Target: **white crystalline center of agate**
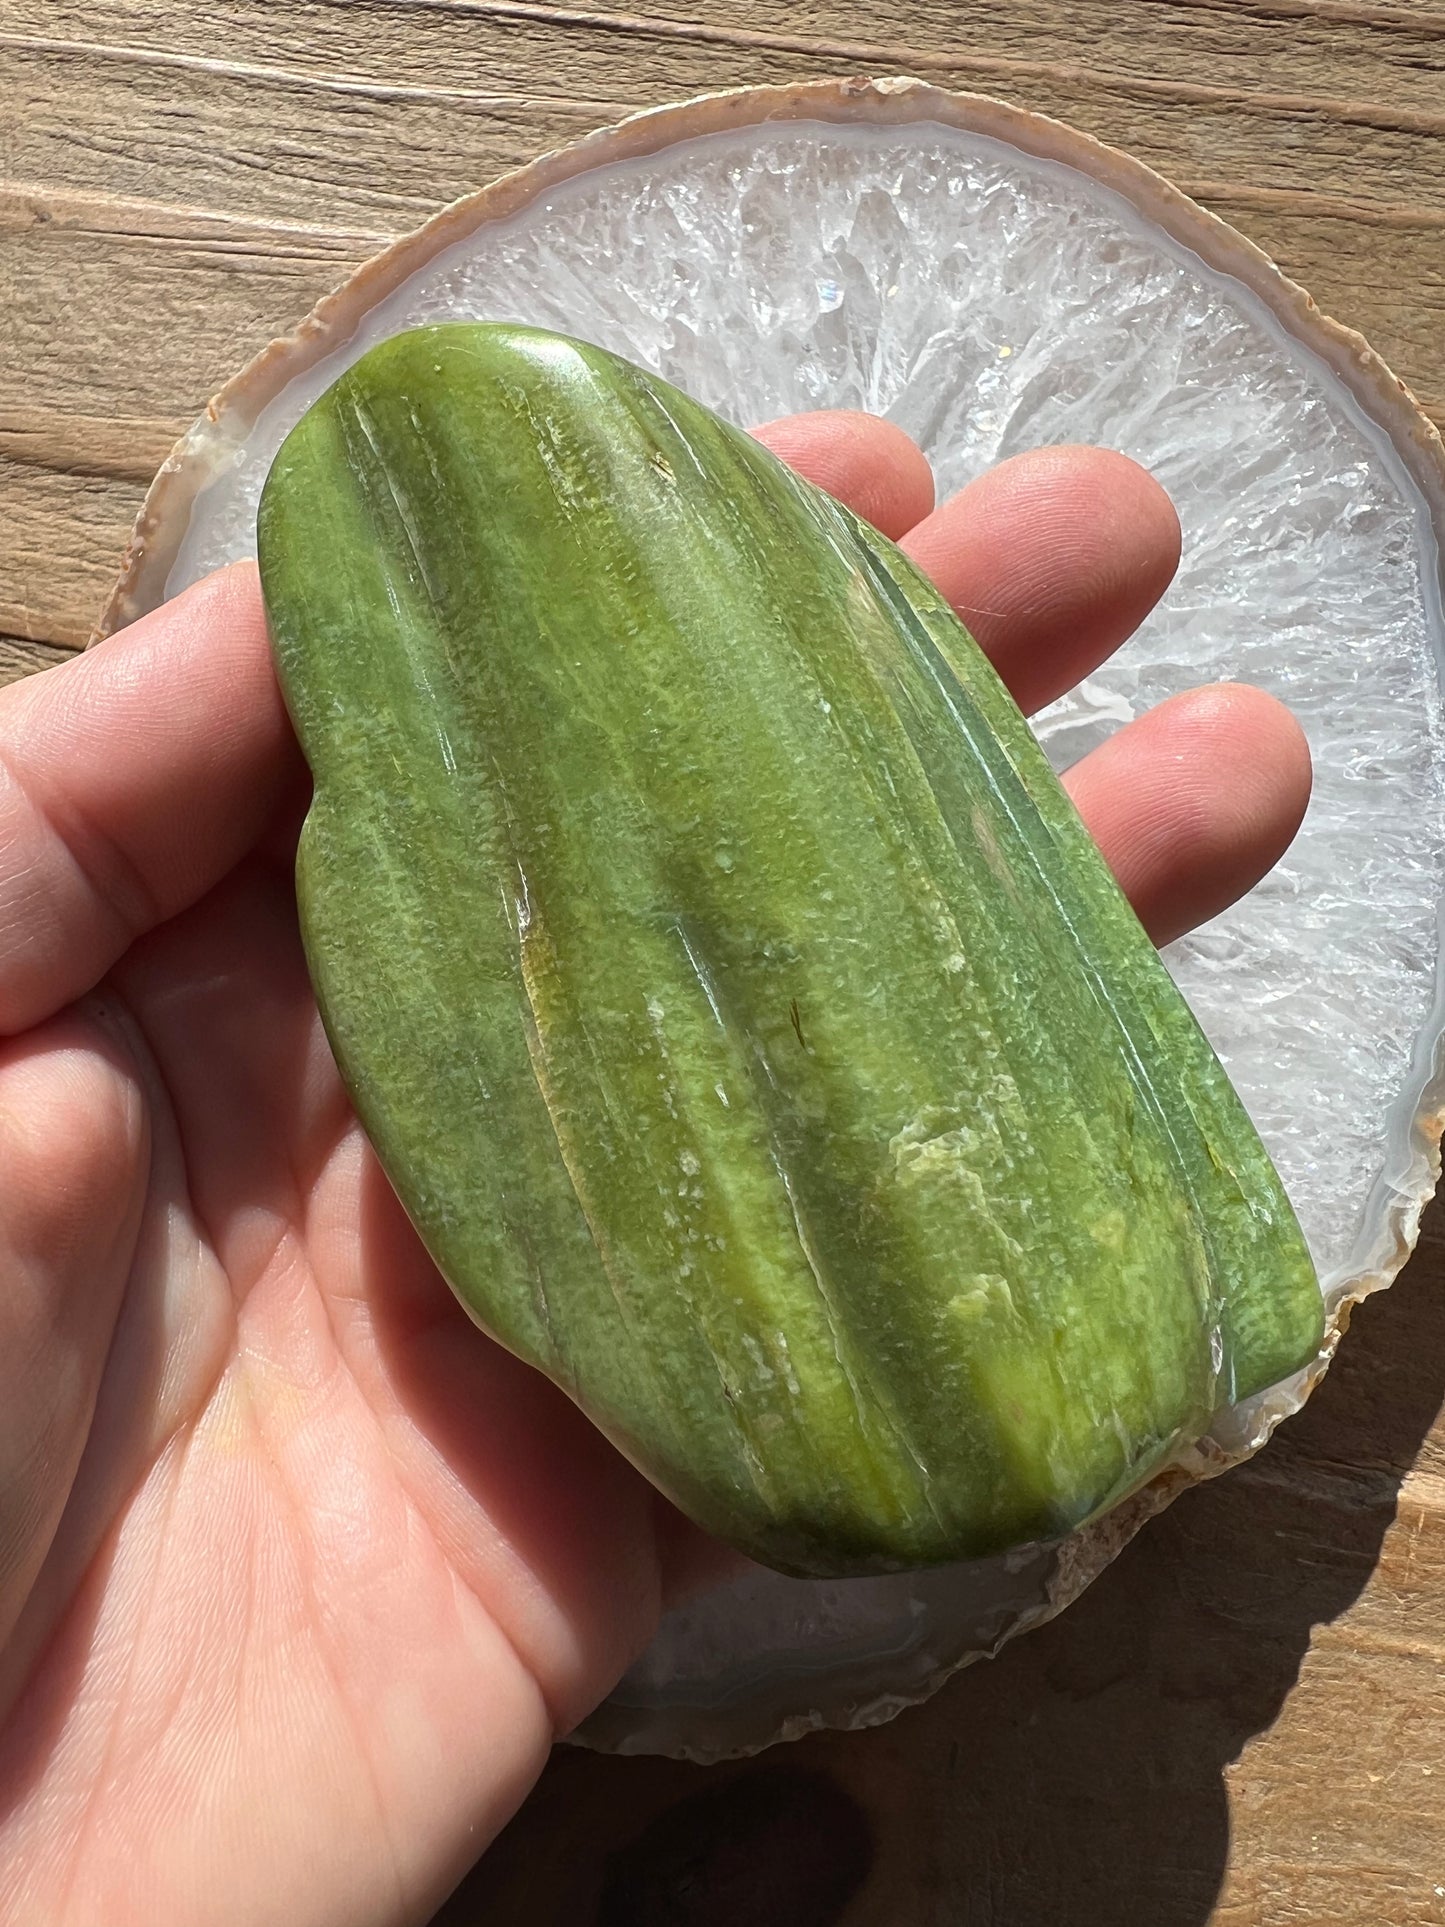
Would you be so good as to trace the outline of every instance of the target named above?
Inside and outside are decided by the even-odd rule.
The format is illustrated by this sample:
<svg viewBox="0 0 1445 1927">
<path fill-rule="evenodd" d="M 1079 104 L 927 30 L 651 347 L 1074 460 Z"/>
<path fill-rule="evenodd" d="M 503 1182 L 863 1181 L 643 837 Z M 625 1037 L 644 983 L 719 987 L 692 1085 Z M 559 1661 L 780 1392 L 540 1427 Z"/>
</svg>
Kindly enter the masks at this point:
<svg viewBox="0 0 1445 1927">
<path fill-rule="evenodd" d="M 1251 681 L 1283 697 L 1307 730 L 1315 765 L 1315 803 L 1286 861 L 1245 901 L 1170 952 L 1169 963 L 1262 1131 L 1326 1276 L 1346 1268 L 1365 1196 L 1386 1166 L 1388 1115 L 1432 1003 L 1445 812 L 1439 768 L 1438 618 L 1422 567 L 1429 535 L 1419 491 L 1332 374 L 1277 327 L 1251 295 L 1146 225 L 1121 199 L 1076 172 L 937 125 L 852 131 L 804 124 L 717 136 L 578 178 L 521 214 L 445 252 L 370 315 L 365 329 L 273 402 L 232 468 L 200 498 L 171 589 L 252 548 L 255 501 L 281 436 L 348 363 L 386 334 L 437 319 L 515 319 L 579 335 L 650 367 L 743 424 L 820 406 L 861 408 L 898 421 L 931 458 L 941 498 L 1004 456 L 1061 440 L 1114 446 L 1145 464 L 1171 492 L 1186 532 L 1182 569 L 1163 605 L 1118 657 L 1037 722 L 1056 764 L 1065 764 L 1162 697 L 1221 677 Z"/>
<path fill-rule="evenodd" d="M 1391 1189 L 1418 1190 L 1410 1123 L 1430 1065 L 1416 1041 L 1435 1028 L 1437 917 L 1445 834 L 1440 748 L 1438 557 L 1422 497 L 1391 447 L 1324 362 L 1288 335 L 1251 293 L 1149 225 L 1123 199 L 1076 171 L 937 124 L 848 129 L 797 122 L 718 135 L 586 174 L 442 254 L 376 308 L 353 340 L 285 389 L 198 503 L 170 588 L 251 549 L 256 498 L 281 436 L 347 363 L 384 336 L 435 319 L 514 319 L 578 335 L 641 362 L 743 425 L 822 406 L 864 408 L 900 423 L 931 458 L 941 498 L 1003 457 L 1044 444 L 1082 441 L 1121 449 L 1151 469 L 1174 497 L 1186 535 L 1181 570 L 1162 606 L 1111 663 L 1037 721 L 1060 767 L 1165 696 L 1218 679 L 1252 681 L 1286 700 L 1307 731 L 1315 766 L 1314 803 L 1288 858 L 1245 900 L 1169 952 L 1168 962 L 1253 1115 L 1299 1213 L 1326 1284 L 1367 1269 L 1386 1252 L 1380 1231 Z M 907 1647 L 909 1617 L 966 1617 L 970 1582 L 940 1574 L 819 1589 L 763 1575 L 674 1615 L 632 1683 L 640 1693 L 717 1672 L 743 1601 L 748 1652 L 847 1651 L 882 1628 Z M 1039 1580 L 1019 1567 L 1020 1601 Z M 998 1615 L 997 1589 L 978 1603 Z"/>
</svg>

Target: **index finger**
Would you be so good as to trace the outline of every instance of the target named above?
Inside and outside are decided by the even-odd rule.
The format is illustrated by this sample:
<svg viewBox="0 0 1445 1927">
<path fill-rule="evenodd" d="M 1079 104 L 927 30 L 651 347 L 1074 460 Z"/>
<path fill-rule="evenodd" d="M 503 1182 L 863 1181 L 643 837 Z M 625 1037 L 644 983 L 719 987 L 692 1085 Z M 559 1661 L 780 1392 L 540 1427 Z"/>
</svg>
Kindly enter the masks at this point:
<svg viewBox="0 0 1445 1927">
<path fill-rule="evenodd" d="M 0 1036 L 27 1030 L 93 987 L 138 935 L 192 903 L 225 874 L 255 842 L 298 777 L 299 757 L 272 668 L 255 567 L 247 562 L 219 572 L 81 657 L 0 692 Z"/>
</svg>

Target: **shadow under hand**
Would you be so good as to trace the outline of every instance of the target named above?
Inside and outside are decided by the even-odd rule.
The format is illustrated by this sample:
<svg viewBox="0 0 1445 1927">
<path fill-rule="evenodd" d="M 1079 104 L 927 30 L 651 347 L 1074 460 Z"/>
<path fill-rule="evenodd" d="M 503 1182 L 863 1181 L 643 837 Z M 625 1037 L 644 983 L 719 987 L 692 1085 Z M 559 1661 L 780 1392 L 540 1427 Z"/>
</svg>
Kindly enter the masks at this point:
<svg viewBox="0 0 1445 1927">
<path fill-rule="evenodd" d="M 1445 1207 L 1428 1215 L 1421 1250 L 1396 1287 L 1360 1308 L 1330 1374 L 1307 1408 L 1250 1464 L 1182 1498 L 1058 1621 L 960 1676 L 932 1701 L 879 1731 L 818 1736 L 753 1760 L 707 1769 L 656 1759 L 605 1758 L 562 1747 L 523 1811 L 438 1916 L 436 1927 L 636 1923 L 710 1927 L 713 1921 L 859 1927 L 1199 1927 L 1211 1918 L 1230 1858 L 1230 1812 L 1223 1771 L 1281 1712 L 1318 1624 L 1339 1617 L 1367 1587 L 1395 1513 L 1400 1484 L 1435 1421 L 1445 1389 L 1445 1321 L 1437 1304 L 1445 1261 Z M 1298 1810 L 1323 1805 L 1330 1789 L 1307 1785 Z M 1304 1858 L 1308 1841 L 1273 1843 Z"/>
</svg>

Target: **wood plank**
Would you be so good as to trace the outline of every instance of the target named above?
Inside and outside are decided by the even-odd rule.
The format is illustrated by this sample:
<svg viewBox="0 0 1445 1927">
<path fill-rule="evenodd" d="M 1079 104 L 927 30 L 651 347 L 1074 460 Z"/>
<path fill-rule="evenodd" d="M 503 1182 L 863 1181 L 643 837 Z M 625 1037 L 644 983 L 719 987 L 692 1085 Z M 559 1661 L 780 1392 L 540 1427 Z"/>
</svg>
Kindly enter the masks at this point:
<svg viewBox="0 0 1445 1927">
<path fill-rule="evenodd" d="M 43 221 L 30 230 L 0 227 L 0 278 L 10 291 L 7 325 L 8 406 L 23 405 L 33 426 L 38 413 L 97 418 L 108 415 L 150 422 L 150 448 L 195 417 L 211 394 L 273 337 L 298 321 L 375 246 L 353 234 L 304 233 L 263 223 L 194 224 L 185 210 L 130 203 L 110 211 L 134 216 L 109 226 L 64 220 Z"/>
<path fill-rule="evenodd" d="M 133 481 L 147 485 L 188 423 L 178 418 L 169 420 L 117 415 L 86 416 L 68 409 L 8 406 L 0 399 L 0 458 L 72 475 Z"/>
<path fill-rule="evenodd" d="M 145 489 L 140 483 L 68 473 L 0 457 L 0 526 L 5 528 L 4 564 L 0 571 L 0 632 L 67 648 L 83 645 L 110 590 Z"/>
<path fill-rule="evenodd" d="M 418 212 L 627 109 L 713 87 L 813 77 L 821 71 L 895 71 L 910 64 L 898 47 L 736 31 L 725 46 L 682 27 L 625 16 L 563 15 L 551 8 L 422 7 L 424 32 L 394 48 L 396 7 L 368 0 L 344 9 L 349 68 L 343 80 L 321 76 L 330 36 L 314 51 L 262 31 L 275 11 L 229 0 L 226 59 L 81 39 L 0 37 L 4 65 L 38 105 L 14 138 L 13 174 L 132 194 L 142 179 L 164 200 L 204 192 L 210 206 L 265 206 L 296 216 L 314 208 L 321 181 L 331 209 Z M 1178 48 L 1170 81 L 1129 77 L 1139 38 L 1128 27 L 1155 8 L 1102 8 L 1096 66 L 1002 60 L 991 51 L 1005 28 L 971 11 L 944 51 L 911 62 L 944 85 L 986 88 L 1114 139 L 1127 119 L 1130 147 L 1166 172 L 1445 209 L 1445 42 L 1431 40 L 1374 81 L 1384 96 L 1313 94 L 1303 87 L 1293 38 L 1279 75 L 1261 58 L 1224 62 L 1231 85 L 1202 81 L 1194 50 Z M 1399 96 L 1423 79 L 1425 105 L 1407 109 Z M 334 7 L 302 10 L 337 32 Z M 407 46 L 425 50 L 408 79 Z M 1269 78 L 1292 78 L 1285 91 L 1268 89 Z M 372 164 L 379 144 L 389 147 L 384 167 Z"/>
<path fill-rule="evenodd" d="M 538 101 L 511 79 L 463 88 L 363 80 L 338 85 L 304 73 L 218 61 L 204 65 L 76 44 L 27 48 L 0 40 L 0 83 L 36 102 L 10 140 L 10 176 L 96 195 L 110 193 L 230 213 L 397 234 L 417 224 L 437 207 L 552 146 L 560 145 L 629 110 L 632 99 Z"/>
<path fill-rule="evenodd" d="M 313 71 L 342 86 L 367 76 L 404 85 L 475 86 L 478 53 L 503 42 L 516 49 L 548 31 L 612 50 L 613 80 L 594 92 L 595 99 L 618 98 L 617 78 L 653 62 L 663 41 L 685 41 L 723 56 L 751 51 L 799 57 L 820 72 L 828 59 L 883 72 L 948 73 L 971 61 L 1005 82 L 1038 78 L 1132 80 L 1161 95 L 1177 82 L 1190 89 L 1321 97 L 1342 108 L 1368 103 L 1396 117 L 1414 110 L 1436 124 L 1445 110 L 1438 83 L 1445 70 L 1445 14 L 1434 8 L 1332 5 L 1316 0 L 1246 7 L 1217 0 L 1077 0 L 1067 10 L 1048 0 L 980 0 L 965 10 L 946 0 L 910 0 L 892 14 L 898 33 L 880 34 L 878 9 L 867 0 L 797 0 L 784 11 L 772 0 L 739 0 L 722 11 L 687 0 L 663 0 L 633 8 L 586 3 L 562 6 L 527 0 L 350 0 L 277 9 L 261 0 L 225 0 L 212 16 L 142 0 L 105 0 L 94 8 L 66 0 L 12 0 L 10 33 L 39 40 L 128 46 L 174 60 L 227 60 Z"/>
<path fill-rule="evenodd" d="M 0 634 L 0 686 L 13 682 L 69 659 L 74 651 L 51 644 L 38 642 L 23 637 Z"/>
<path fill-rule="evenodd" d="M 0 403 L 0 513 L 8 522 L 7 567 L 0 574 L 0 627 L 60 644 L 83 644 L 110 589 L 147 484 L 173 444 L 223 382 L 277 335 L 300 322 L 316 301 L 377 246 L 378 236 L 205 215 L 193 209 L 80 197 L 34 188 L 0 191 L 0 284 L 7 289 L 7 395 Z"/>
</svg>

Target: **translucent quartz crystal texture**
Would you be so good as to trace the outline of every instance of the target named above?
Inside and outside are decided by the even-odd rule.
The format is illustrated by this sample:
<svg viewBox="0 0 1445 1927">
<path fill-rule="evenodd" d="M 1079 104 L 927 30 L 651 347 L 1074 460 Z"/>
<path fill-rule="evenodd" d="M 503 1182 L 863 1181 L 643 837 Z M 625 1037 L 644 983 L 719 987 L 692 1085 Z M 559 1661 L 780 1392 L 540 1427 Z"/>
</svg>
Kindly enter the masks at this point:
<svg viewBox="0 0 1445 1927">
<path fill-rule="evenodd" d="M 1417 1190 L 1410 1123 L 1430 1070 L 1444 832 L 1438 667 L 1438 566 L 1425 503 L 1383 435 L 1367 421 L 1338 376 L 1283 329 L 1251 293 L 1148 225 L 1123 199 L 1074 170 L 934 124 L 848 129 L 808 123 L 741 129 L 580 177 L 435 258 L 275 401 L 198 502 L 172 579 L 172 589 L 252 547 L 255 501 L 283 434 L 351 359 L 385 335 L 430 319 L 521 319 L 599 342 L 745 424 L 816 406 L 856 406 L 888 415 L 920 440 L 944 494 L 1009 453 L 1064 439 L 1116 446 L 1150 467 L 1179 506 L 1185 540 L 1183 563 L 1170 595 L 1121 654 L 1036 723 L 1054 762 L 1064 765 L 1144 708 L 1179 689 L 1223 677 L 1250 680 L 1278 694 L 1302 721 L 1316 762 L 1314 802 L 1287 859 L 1240 905 L 1170 950 L 1166 959 L 1259 1125 L 1312 1245 L 1326 1288 L 1377 1265 L 1392 1187 Z M 775 1696 L 775 1708 L 806 1722 L 814 1709 L 875 1711 L 923 1689 L 951 1654 L 981 1647 L 1039 1600 L 1047 1563 L 820 1586 L 763 1575 L 708 1597 L 674 1617 L 621 1694 L 633 1708 L 690 1701 L 726 1727 L 728 1707 L 758 1706 L 768 1674 L 817 1669 L 814 1683 Z M 731 1731 L 755 1743 L 773 1729 L 739 1711 Z"/>
</svg>

